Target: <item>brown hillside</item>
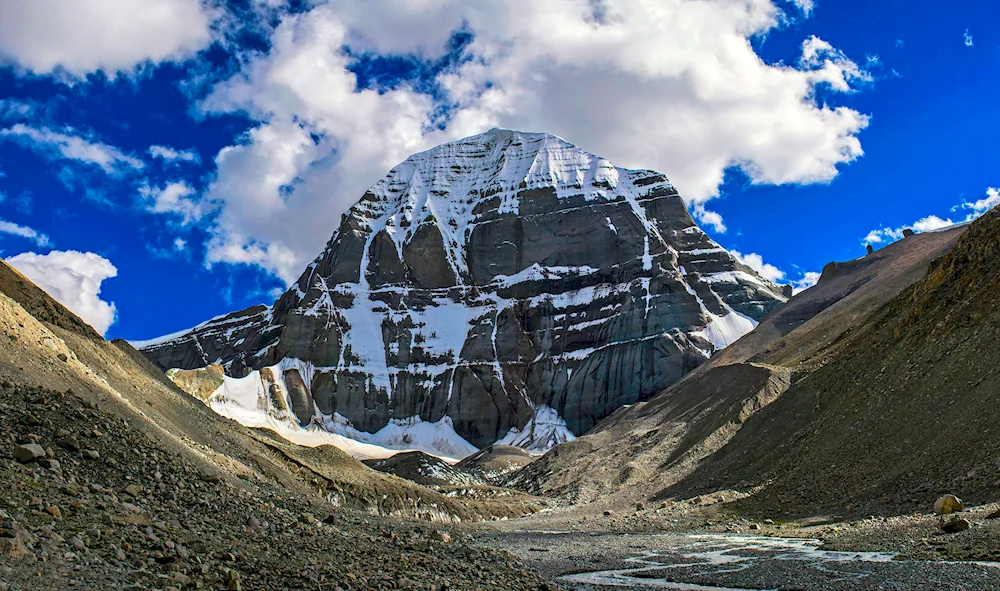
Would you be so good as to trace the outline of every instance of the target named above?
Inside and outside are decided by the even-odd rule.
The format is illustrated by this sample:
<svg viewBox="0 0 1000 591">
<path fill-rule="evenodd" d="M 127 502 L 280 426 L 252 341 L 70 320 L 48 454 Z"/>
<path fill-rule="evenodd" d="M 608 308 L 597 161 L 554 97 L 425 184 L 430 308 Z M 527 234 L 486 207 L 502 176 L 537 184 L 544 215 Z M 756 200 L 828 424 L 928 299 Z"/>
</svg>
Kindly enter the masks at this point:
<svg viewBox="0 0 1000 591">
<path fill-rule="evenodd" d="M 92 327 L 55 300 L 15 269 L 4 262 L 0 260 L 0 291 L 22 306 L 27 312 L 40 322 L 51 324 L 95 340 L 103 340 Z"/>
<path fill-rule="evenodd" d="M 845 335 L 823 353 L 824 365 L 795 383 L 780 399 L 749 420 L 742 431 L 683 483 L 660 492 L 662 496 L 689 495 L 698 490 L 769 483 L 761 492 L 743 503 L 745 508 L 772 507 L 791 514 L 827 510 L 882 513 L 927 508 L 940 493 L 953 492 L 974 505 L 1000 499 L 1000 422 L 994 410 L 1000 389 L 1000 212 L 993 211 L 972 224 L 946 256 L 930 266 L 924 278 L 894 299 L 863 325 Z"/>
</svg>

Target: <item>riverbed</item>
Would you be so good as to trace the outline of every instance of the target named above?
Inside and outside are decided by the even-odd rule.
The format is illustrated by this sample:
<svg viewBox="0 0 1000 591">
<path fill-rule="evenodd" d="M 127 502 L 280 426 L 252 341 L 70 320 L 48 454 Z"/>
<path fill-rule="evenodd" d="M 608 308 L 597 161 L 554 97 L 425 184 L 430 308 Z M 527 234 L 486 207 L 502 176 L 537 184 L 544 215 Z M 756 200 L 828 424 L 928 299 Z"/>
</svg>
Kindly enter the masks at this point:
<svg viewBox="0 0 1000 591">
<path fill-rule="evenodd" d="M 819 540 L 808 539 L 719 534 L 658 533 L 650 534 L 547 531 L 523 532 L 490 534 L 490 544 L 503 547 L 566 588 L 575 590 L 636 589 L 661 589 L 685 591 L 832 591 L 863 590 L 936 591 L 942 590 L 971 591 L 1000 589 L 1000 563 L 899 560 L 893 552 L 851 552 L 826 550 Z"/>
</svg>

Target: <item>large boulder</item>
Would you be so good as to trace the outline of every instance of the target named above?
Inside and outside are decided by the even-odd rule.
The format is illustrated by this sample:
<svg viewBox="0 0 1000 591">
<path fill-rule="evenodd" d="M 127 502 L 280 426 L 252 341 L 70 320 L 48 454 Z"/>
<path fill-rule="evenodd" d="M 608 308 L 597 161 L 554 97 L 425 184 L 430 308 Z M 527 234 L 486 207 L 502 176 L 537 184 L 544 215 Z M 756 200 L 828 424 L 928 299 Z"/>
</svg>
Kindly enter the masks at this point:
<svg viewBox="0 0 1000 591">
<path fill-rule="evenodd" d="M 29 463 L 44 458 L 46 455 L 44 448 L 37 444 L 31 443 L 33 444 L 28 444 L 16 446 L 13 451 L 13 456 L 18 462 L 25 463 Z"/>
<path fill-rule="evenodd" d="M 937 499 L 934 505 L 934 512 L 939 515 L 944 515 L 964 511 L 964 506 L 962 500 L 956 496 L 951 494 L 946 494 Z"/>
</svg>

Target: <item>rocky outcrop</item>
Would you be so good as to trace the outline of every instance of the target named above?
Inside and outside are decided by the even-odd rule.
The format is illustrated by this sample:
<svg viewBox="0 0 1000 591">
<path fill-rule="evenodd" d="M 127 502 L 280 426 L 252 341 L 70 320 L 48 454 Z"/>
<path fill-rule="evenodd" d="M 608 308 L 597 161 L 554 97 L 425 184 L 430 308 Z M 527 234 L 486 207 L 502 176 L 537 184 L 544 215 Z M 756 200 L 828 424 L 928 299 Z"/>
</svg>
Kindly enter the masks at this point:
<svg viewBox="0 0 1000 591">
<path fill-rule="evenodd" d="M 449 416 L 459 434 L 478 447 L 490 445 L 512 431 L 535 432 L 532 421 L 553 411 L 571 433 L 581 434 L 618 407 L 650 398 L 754 327 L 755 322 L 790 296 L 790 289 L 765 280 L 708 237 L 693 221 L 675 189 L 661 173 L 621 169 L 556 137 L 497 129 L 418 154 L 394 168 L 349 210 L 324 250 L 273 307 L 259 306 L 211 320 L 187 332 L 136 345 L 160 368 L 195 368 L 218 362 L 235 378 L 295 358 L 309 370 L 282 375 L 287 405 L 301 425 L 339 415 L 361 430 L 373 433 L 393 419 L 416 417 L 433 422 Z"/>
<path fill-rule="evenodd" d="M 171 369 L 166 372 L 171 381 L 183 390 L 203 401 L 208 400 L 212 394 L 224 383 L 225 371 L 221 364 L 213 364 L 206 367 L 191 370 Z"/>
</svg>

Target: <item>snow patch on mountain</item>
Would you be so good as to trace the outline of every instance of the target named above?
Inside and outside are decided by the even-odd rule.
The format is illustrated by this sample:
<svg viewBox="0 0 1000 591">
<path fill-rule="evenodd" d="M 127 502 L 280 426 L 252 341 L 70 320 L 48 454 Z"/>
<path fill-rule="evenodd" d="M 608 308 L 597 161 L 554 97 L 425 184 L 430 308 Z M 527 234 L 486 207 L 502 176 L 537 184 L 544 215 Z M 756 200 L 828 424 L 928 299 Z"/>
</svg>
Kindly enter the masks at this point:
<svg viewBox="0 0 1000 591">
<path fill-rule="evenodd" d="M 448 460 L 458 461 L 480 450 L 456 434 L 451 418 L 446 416 L 435 422 L 424 421 L 417 416 L 404 419 L 391 419 L 387 425 L 375 433 L 371 434 L 356 430 L 345 417 L 335 413 L 333 416 L 326 417 L 318 423 L 329 432 L 340 434 L 353 440 L 390 450 L 407 451 L 418 450 Z"/>
<path fill-rule="evenodd" d="M 719 316 L 706 311 L 710 318 L 710 321 L 704 330 L 696 332 L 691 334 L 702 336 L 712 344 L 716 350 L 724 349 L 754 329 L 758 323 L 753 319 L 725 306 L 729 312 L 724 316 Z"/>
<path fill-rule="evenodd" d="M 508 445 L 520 447 L 533 454 L 543 454 L 557 445 L 577 438 L 568 427 L 566 421 L 560 416 L 556 410 L 546 405 L 536 405 L 533 417 L 523 429 L 511 428 L 506 435 L 497 441 L 496 445 Z"/>
<path fill-rule="evenodd" d="M 355 429 L 348 419 L 336 413 L 315 418 L 309 425 L 302 427 L 288 409 L 292 405 L 283 377 L 285 369 L 297 369 L 308 387 L 314 370 L 310 363 L 295 359 L 285 359 L 279 364 L 269 367 L 280 392 L 286 397 L 285 409 L 275 408 L 268 391 L 270 384 L 257 369 L 242 378 L 223 377 L 223 383 L 208 398 L 207 403 L 213 410 L 246 426 L 271 429 L 292 442 L 307 446 L 332 445 L 359 459 L 382 459 L 403 451 L 421 451 L 455 463 L 479 450 L 456 433 L 451 419 L 447 416 L 436 422 L 423 421 L 418 417 L 392 420 L 376 433 L 368 433 Z"/>
</svg>

